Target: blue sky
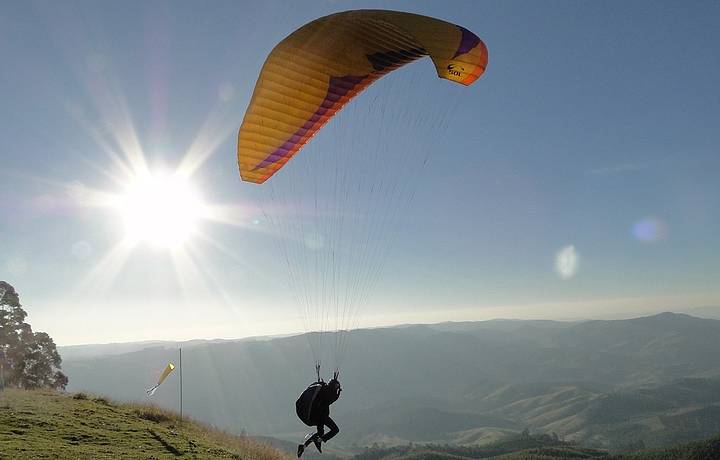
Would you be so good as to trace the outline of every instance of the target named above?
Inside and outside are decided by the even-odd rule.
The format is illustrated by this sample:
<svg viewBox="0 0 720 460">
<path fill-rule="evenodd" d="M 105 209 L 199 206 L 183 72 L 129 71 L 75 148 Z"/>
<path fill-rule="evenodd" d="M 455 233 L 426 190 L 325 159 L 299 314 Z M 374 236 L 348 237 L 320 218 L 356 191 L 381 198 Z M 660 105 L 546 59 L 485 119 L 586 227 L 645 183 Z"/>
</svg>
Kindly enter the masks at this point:
<svg viewBox="0 0 720 460">
<path fill-rule="evenodd" d="M 427 74 L 406 91 L 428 92 L 457 101 L 442 147 L 417 182 L 414 204 L 403 217 L 400 234 L 362 320 L 365 325 L 504 317 L 561 318 L 615 317 L 720 304 L 720 181 L 716 180 L 720 164 L 720 5 L 716 2 L 464 2 L 340 1 L 286 2 L 142 2 L 3 2 L 0 15 L 0 277 L 17 287 L 35 329 L 48 331 L 60 344 L 157 339 L 246 336 L 298 330 L 291 296 L 273 274 L 277 263 L 269 256 L 273 238 L 252 223 L 263 216 L 253 205 L 258 192 L 239 180 L 236 169 L 235 136 L 265 55 L 286 35 L 309 20 L 334 12 L 362 8 L 381 8 L 415 12 L 455 22 L 479 34 L 490 50 L 487 74 L 458 98 L 456 89 L 437 80 L 429 64 L 410 71 Z M 131 119 L 138 143 L 152 169 L 174 168 L 199 138 L 209 155 L 192 176 L 205 201 L 235 207 L 240 225 L 201 224 L 214 244 L 196 242 L 203 259 L 196 262 L 207 289 L 193 289 L 179 280 L 168 251 L 140 244 L 113 272 L 101 263 L 124 234 L 115 212 L 81 204 L 88 189 L 114 191 L 122 186 L 111 180 L 114 164 L 103 146 L 127 135 Z M 555 267 L 557 252 L 571 246 L 579 262 L 567 277 L 559 276 Z"/>
</svg>

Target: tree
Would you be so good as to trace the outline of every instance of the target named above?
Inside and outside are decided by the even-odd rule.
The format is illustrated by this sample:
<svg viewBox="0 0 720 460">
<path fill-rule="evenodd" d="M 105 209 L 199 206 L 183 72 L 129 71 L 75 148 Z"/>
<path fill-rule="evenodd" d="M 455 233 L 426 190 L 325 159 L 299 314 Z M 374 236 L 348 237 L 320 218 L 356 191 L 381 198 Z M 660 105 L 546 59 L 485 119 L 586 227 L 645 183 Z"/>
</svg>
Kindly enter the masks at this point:
<svg viewBox="0 0 720 460">
<path fill-rule="evenodd" d="M 61 358 L 52 339 L 46 332 L 33 332 L 31 326 L 25 322 L 27 314 L 20 303 L 18 294 L 10 284 L 4 281 L 0 281 L 0 356 L 4 356 L 2 364 L 6 374 L 6 383 L 13 386 L 30 389 L 39 388 L 46 388 L 65 389 L 69 379 L 61 372 Z"/>
</svg>

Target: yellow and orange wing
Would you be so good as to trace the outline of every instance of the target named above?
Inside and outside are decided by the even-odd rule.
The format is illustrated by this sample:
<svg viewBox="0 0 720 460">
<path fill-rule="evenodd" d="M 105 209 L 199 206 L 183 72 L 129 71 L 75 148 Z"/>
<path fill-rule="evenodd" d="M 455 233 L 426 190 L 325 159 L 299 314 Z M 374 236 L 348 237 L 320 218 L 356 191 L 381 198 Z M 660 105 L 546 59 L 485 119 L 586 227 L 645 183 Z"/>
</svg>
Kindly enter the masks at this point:
<svg viewBox="0 0 720 460">
<path fill-rule="evenodd" d="M 439 77 L 469 86 L 481 76 L 487 65 L 488 55 L 486 46 L 476 35 L 463 27 L 440 20 L 415 14 L 380 10 L 358 10 L 339 13 L 317 19 L 303 26 L 284 39 L 272 50 L 262 69 L 238 134 L 238 162 L 242 180 L 263 183 L 290 160 L 329 119 L 355 96 L 380 77 L 418 58 L 429 56 L 435 65 Z"/>
</svg>

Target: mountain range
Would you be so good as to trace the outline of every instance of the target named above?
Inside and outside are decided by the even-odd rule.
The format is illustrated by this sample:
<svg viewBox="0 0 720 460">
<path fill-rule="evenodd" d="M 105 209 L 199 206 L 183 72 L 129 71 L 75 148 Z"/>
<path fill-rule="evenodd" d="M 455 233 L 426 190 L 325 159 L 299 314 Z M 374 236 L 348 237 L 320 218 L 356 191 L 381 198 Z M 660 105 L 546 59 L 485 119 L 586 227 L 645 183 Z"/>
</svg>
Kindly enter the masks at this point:
<svg viewBox="0 0 720 460">
<path fill-rule="evenodd" d="M 720 432 L 720 321 L 664 312 L 653 316 L 623 320 L 566 322 L 509 320 L 433 324 L 357 330 L 350 333 L 351 346 L 342 370 L 343 396 L 331 410 L 341 429 L 336 445 L 354 451 L 375 444 L 390 446 L 411 443 L 441 443 L 477 445 L 502 439 L 527 429 L 535 433 L 556 434 L 562 439 L 591 447 L 620 450 L 631 445 L 661 446 L 704 438 Z M 314 371 L 306 336 L 178 343 L 124 344 L 60 348 L 64 370 L 70 378 L 69 390 L 103 394 L 119 400 L 136 401 L 145 399 L 145 392 L 169 360 L 178 364 L 178 347 L 183 347 L 183 413 L 227 430 L 296 441 L 309 430 L 294 415 L 294 400 L 313 379 Z M 174 373 L 153 398 L 162 407 L 177 408 L 180 376 Z"/>
</svg>

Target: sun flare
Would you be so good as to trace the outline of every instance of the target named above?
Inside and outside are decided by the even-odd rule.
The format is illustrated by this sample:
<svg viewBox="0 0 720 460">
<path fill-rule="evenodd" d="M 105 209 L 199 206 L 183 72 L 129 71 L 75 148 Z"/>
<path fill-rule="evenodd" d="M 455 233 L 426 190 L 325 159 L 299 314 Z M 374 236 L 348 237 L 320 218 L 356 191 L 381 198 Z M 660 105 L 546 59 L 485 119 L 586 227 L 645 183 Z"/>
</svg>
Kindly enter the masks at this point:
<svg viewBox="0 0 720 460">
<path fill-rule="evenodd" d="M 204 217 L 206 207 L 197 191 L 187 179 L 178 175 L 150 174 L 137 178 L 129 184 L 118 200 L 117 207 L 123 219 L 128 238 L 138 243 L 146 243 L 159 248 L 177 248 L 187 242 L 196 234 L 199 220 Z"/>
</svg>

